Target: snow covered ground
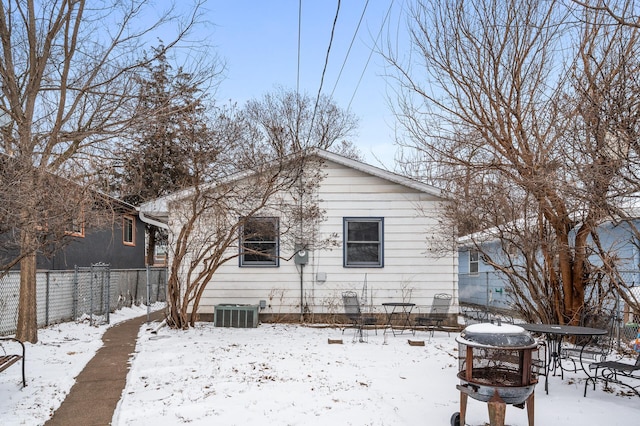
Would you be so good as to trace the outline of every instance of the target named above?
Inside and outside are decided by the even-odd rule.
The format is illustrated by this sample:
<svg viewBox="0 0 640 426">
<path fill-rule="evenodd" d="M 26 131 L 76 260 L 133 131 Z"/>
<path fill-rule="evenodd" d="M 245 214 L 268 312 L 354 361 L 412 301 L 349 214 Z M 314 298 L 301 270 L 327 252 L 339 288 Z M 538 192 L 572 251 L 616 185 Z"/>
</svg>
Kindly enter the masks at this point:
<svg viewBox="0 0 640 426">
<path fill-rule="evenodd" d="M 126 387 L 112 422 L 114 426 L 163 425 L 243 425 L 254 423 L 275 425 L 449 425 L 452 413 L 459 411 L 460 393 L 456 390 L 457 354 L 456 335 L 439 332 L 432 338 L 425 332 L 400 336 L 370 332 L 368 343 L 352 343 L 353 331 L 330 328 L 264 324 L 255 329 L 214 328 L 211 323 L 200 323 L 193 329 L 182 331 L 146 326 L 141 328 Z M 75 377 L 101 344 L 100 337 L 107 326 L 92 327 L 84 323 L 67 323 L 40 330 L 38 345 L 28 345 L 27 388 L 20 388 L 20 369 L 14 366 L 0 374 L 0 422 L 4 425 L 41 425 L 59 405 L 72 385 Z M 603 390 L 601 384 L 583 397 L 584 375 L 569 373 L 563 379 L 551 376 L 549 394 L 545 394 L 542 382 L 537 386 L 535 396 L 535 424 L 545 426 L 577 424 L 611 426 L 637 424 L 640 417 L 640 399 Z M 467 423 L 473 426 L 488 423 L 487 404 L 469 398 Z M 506 422 L 513 426 L 527 426 L 526 410 L 507 406 Z M 147 313 L 143 308 L 124 309 L 111 316 L 113 322 Z M 424 341 L 426 346 L 410 346 L 407 339 Z M 344 344 L 328 344 L 329 340 L 343 339 Z"/>
<path fill-rule="evenodd" d="M 108 327 L 137 316 L 146 315 L 147 311 L 146 307 L 121 308 L 110 316 L 111 325 L 90 326 L 89 321 L 57 324 L 38 331 L 39 342 L 35 344 L 26 343 L 26 373 L 27 387 L 22 388 L 20 363 L 15 364 L 8 369 L 0 373 L 0 424 L 4 426 L 23 425 L 34 426 L 43 424 L 59 406 L 75 382 L 75 378 L 102 345 L 101 337 Z M 12 342 L 0 347 L 0 354 L 5 350 L 10 354 L 20 347 Z"/>
</svg>

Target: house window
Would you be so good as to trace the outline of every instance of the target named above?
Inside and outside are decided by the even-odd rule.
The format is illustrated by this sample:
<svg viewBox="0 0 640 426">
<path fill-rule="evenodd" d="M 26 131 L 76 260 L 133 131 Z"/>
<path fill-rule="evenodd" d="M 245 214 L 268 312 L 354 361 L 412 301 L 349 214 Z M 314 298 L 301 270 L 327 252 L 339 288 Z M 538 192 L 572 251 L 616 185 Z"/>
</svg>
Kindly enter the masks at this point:
<svg viewBox="0 0 640 426">
<path fill-rule="evenodd" d="M 477 275 L 479 272 L 479 255 L 478 250 L 473 249 L 469 251 L 469 274 Z"/>
<path fill-rule="evenodd" d="M 71 223 L 70 228 L 65 234 L 69 235 L 76 237 L 80 237 L 85 238 L 84 216 L 81 212 L 80 214 L 72 219 Z"/>
<path fill-rule="evenodd" d="M 255 218 L 246 218 L 241 231 L 241 238 L 240 245 L 241 249 L 240 258 L 240 266 L 279 266 L 278 254 L 279 250 L 279 225 L 278 218 L 272 217 L 259 217 Z"/>
<path fill-rule="evenodd" d="M 344 258 L 343 262 L 345 267 L 383 267 L 383 218 L 344 218 Z"/>
<path fill-rule="evenodd" d="M 123 216 L 123 244 L 128 245 L 135 246 L 135 218 L 131 216 Z"/>
<path fill-rule="evenodd" d="M 167 265 L 167 250 L 168 248 L 165 242 L 156 244 L 154 252 L 154 261 L 153 259 L 154 266 L 163 266 Z"/>
</svg>

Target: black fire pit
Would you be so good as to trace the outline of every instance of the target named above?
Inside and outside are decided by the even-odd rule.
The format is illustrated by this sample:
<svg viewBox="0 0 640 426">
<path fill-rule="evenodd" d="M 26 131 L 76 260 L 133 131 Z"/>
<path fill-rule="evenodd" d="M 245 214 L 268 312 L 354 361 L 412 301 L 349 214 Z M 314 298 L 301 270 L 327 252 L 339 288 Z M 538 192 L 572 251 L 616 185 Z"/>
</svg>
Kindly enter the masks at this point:
<svg viewBox="0 0 640 426">
<path fill-rule="evenodd" d="M 527 407 L 529 426 L 534 426 L 534 390 L 537 380 L 532 368 L 532 362 L 538 355 L 538 343 L 521 327 L 509 324 L 494 324 L 484 323 L 467 326 L 456 339 L 459 345 L 459 371 L 457 375 L 461 383 L 457 387 L 461 394 L 460 405 L 460 412 L 453 415 L 451 421 L 452 426 L 464 425 L 468 397 L 487 403 L 491 426 L 504 426 L 506 403 L 521 408 Z"/>
</svg>

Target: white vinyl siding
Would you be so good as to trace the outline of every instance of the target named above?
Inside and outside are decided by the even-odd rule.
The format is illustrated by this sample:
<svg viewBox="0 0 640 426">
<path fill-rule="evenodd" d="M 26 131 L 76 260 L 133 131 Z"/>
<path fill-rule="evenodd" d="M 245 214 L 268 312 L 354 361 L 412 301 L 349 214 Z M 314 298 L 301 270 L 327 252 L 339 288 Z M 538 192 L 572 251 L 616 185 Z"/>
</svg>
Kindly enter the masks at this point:
<svg viewBox="0 0 640 426">
<path fill-rule="evenodd" d="M 313 232 L 313 240 L 333 240 L 322 248 L 310 247 L 308 263 L 302 268 L 294 262 L 295 244 L 284 244 L 285 236 L 280 235 L 279 268 L 238 268 L 238 262 L 229 262 L 221 266 L 203 294 L 200 313 L 213 313 L 214 305 L 227 303 L 255 304 L 265 299 L 267 307 L 260 313 L 269 314 L 300 313 L 301 295 L 305 306 L 313 314 L 341 311 L 341 292 L 348 290 L 362 291 L 365 281 L 371 297 L 368 302 L 373 312 L 383 312 L 382 302 L 410 301 L 419 305 L 431 305 L 434 293 L 453 293 L 457 304 L 457 252 L 453 251 L 453 232 L 442 235 L 440 204 L 443 200 L 435 196 L 363 171 L 326 161 L 321 171 L 327 176 L 319 183 L 318 201 L 320 210 L 324 211 L 324 219 Z M 367 218 L 384 219 L 381 241 L 384 256 L 380 259 L 384 267 L 369 265 L 354 267 L 344 267 L 344 218 Z M 451 249 L 451 253 L 444 252 L 442 248 Z"/>
</svg>

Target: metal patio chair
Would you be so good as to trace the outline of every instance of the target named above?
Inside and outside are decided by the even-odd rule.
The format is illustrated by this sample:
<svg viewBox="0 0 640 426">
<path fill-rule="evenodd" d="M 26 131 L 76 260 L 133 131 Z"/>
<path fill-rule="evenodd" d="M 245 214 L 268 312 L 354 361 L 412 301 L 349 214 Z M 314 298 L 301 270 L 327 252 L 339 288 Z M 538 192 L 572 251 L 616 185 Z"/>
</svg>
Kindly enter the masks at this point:
<svg viewBox="0 0 640 426">
<path fill-rule="evenodd" d="M 615 343 L 617 340 L 616 331 L 619 327 L 620 320 L 615 312 L 611 311 L 600 311 L 596 318 L 586 323 L 587 326 L 603 329 L 607 330 L 607 334 L 587 337 L 583 337 L 586 341 L 577 340 L 573 346 L 564 346 L 560 355 L 563 360 L 565 359 L 573 362 L 573 369 L 567 369 L 576 373 L 580 367 L 577 363 L 588 363 L 588 364 L 606 361 L 609 356 L 613 353 Z"/>
<path fill-rule="evenodd" d="M 373 325 L 377 335 L 377 319 L 373 316 L 363 313 L 359 302 L 357 293 L 353 291 L 347 291 L 342 294 L 344 308 L 346 317 L 352 322 L 352 326 L 355 330 L 353 340 L 355 342 L 357 338 L 359 342 L 366 342 L 368 339 L 368 332 L 365 326 L 369 326 Z"/>
<path fill-rule="evenodd" d="M 419 313 L 415 319 L 416 326 L 426 326 L 432 338 L 436 329 L 443 329 L 443 322 L 447 319 L 452 299 L 452 295 L 447 293 L 439 293 L 434 295 L 434 299 L 429 311 L 424 313 Z M 449 337 L 451 331 L 447 330 Z"/>
<path fill-rule="evenodd" d="M 595 370 L 594 376 L 589 376 L 585 382 L 584 395 L 586 397 L 588 383 L 593 381 L 593 389 L 595 390 L 596 380 L 604 380 L 606 389 L 609 383 L 615 383 L 631 390 L 638 396 L 640 396 L 640 353 L 638 353 L 635 363 L 628 363 L 618 360 L 614 360 L 591 363 L 588 370 Z"/>
</svg>

